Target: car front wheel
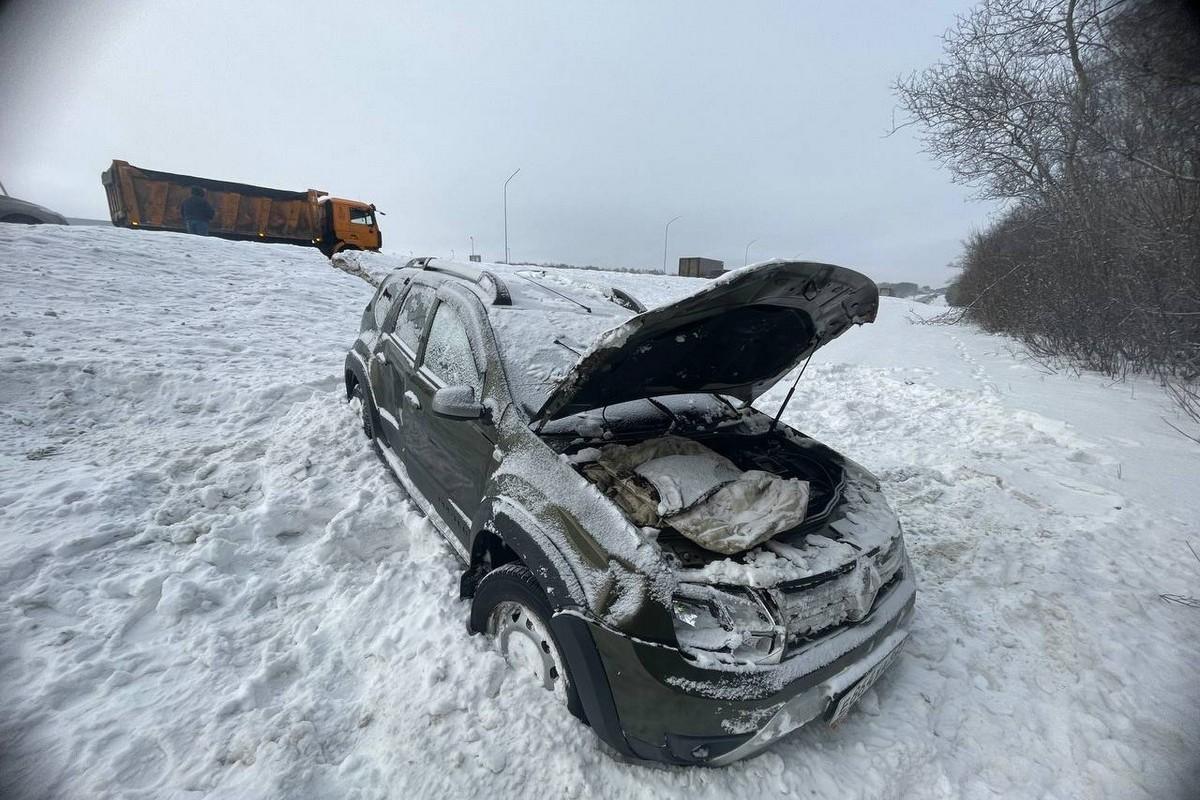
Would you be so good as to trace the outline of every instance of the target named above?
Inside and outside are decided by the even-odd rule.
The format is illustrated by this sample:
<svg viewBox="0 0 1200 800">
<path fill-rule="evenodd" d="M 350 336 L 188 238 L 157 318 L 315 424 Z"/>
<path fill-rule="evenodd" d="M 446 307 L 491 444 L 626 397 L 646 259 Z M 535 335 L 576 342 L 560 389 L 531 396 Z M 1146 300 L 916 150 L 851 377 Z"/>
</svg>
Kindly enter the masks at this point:
<svg viewBox="0 0 1200 800">
<path fill-rule="evenodd" d="M 522 565 L 513 563 L 502 566 L 486 574 L 477 586 L 471 609 L 471 626 L 473 630 L 482 631 L 494 639 L 509 665 L 516 671 L 544 687 L 565 703 L 573 714 L 582 717 L 580 701 L 559 646 L 551 630 L 549 622 L 553 612 L 544 593 L 530 572 Z"/>
</svg>

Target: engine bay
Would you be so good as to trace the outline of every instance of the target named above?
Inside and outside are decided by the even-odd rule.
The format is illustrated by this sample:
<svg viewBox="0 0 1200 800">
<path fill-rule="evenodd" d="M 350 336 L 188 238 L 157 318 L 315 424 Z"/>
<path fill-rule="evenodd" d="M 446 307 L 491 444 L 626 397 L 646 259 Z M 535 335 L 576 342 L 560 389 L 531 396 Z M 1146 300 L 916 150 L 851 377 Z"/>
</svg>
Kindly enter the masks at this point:
<svg viewBox="0 0 1200 800">
<path fill-rule="evenodd" d="M 622 509 L 636 526 L 657 531 L 658 545 L 681 567 L 702 567 L 716 560 L 738 557 L 769 541 L 795 542 L 829 516 L 839 497 L 844 476 L 836 455 L 777 434 L 750 435 L 725 431 L 686 437 L 668 434 L 630 442 L 576 442 L 565 455 L 577 470 Z"/>
<path fill-rule="evenodd" d="M 581 461 L 580 471 L 610 497 L 639 527 L 670 528 L 708 550 L 730 555 L 742 552 L 802 523 L 807 513 L 810 486 L 806 480 L 783 477 L 763 470 L 742 470 L 730 460 L 693 439 L 670 435 L 629 445 L 613 444 L 584 450 L 574 456 Z"/>
</svg>

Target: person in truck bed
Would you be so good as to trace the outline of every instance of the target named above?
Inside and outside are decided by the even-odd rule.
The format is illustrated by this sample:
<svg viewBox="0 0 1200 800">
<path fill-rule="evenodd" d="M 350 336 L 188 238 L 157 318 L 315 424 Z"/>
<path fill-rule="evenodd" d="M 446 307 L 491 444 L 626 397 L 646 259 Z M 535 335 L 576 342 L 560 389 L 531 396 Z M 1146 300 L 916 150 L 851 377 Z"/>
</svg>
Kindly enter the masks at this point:
<svg viewBox="0 0 1200 800">
<path fill-rule="evenodd" d="M 191 188 L 191 194 L 181 205 L 181 213 L 188 233 L 200 235 L 208 235 L 210 222 L 215 214 L 213 207 L 206 199 L 204 190 L 199 186 Z"/>
</svg>

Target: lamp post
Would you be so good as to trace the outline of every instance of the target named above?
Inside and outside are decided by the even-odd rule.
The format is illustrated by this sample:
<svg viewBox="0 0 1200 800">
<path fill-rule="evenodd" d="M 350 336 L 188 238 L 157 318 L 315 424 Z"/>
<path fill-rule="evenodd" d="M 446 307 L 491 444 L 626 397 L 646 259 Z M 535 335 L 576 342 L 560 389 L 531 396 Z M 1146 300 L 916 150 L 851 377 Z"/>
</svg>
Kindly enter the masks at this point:
<svg viewBox="0 0 1200 800">
<path fill-rule="evenodd" d="M 667 222 L 664 231 L 664 244 L 663 267 L 663 274 L 667 275 L 667 260 L 668 244 L 669 228 L 672 223 L 680 218 L 680 216 L 676 216 Z"/>
<path fill-rule="evenodd" d="M 520 167 L 509 176 L 504 183 L 504 232 L 505 264 L 509 264 L 508 230 L 507 227 L 507 185 L 520 171 Z"/>
<path fill-rule="evenodd" d="M 747 243 L 745 250 L 743 267 L 748 264 L 748 253 L 751 246 L 759 240 L 755 239 Z"/>
</svg>

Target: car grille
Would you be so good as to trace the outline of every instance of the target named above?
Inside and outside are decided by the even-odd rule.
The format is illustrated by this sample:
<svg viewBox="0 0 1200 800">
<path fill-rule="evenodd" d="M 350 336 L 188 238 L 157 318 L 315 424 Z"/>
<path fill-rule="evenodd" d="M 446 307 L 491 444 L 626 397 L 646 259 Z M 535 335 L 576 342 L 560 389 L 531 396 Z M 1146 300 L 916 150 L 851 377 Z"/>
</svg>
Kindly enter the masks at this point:
<svg viewBox="0 0 1200 800">
<path fill-rule="evenodd" d="M 787 630 L 789 650 L 809 643 L 849 623 L 853 624 L 865 618 L 879 601 L 901 577 L 902 547 L 897 543 L 882 556 L 864 555 L 834 573 L 828 573 L 815 582 L 811 580 L 785 584 L 776 590 L 775 599 Z"/>
</svg>

